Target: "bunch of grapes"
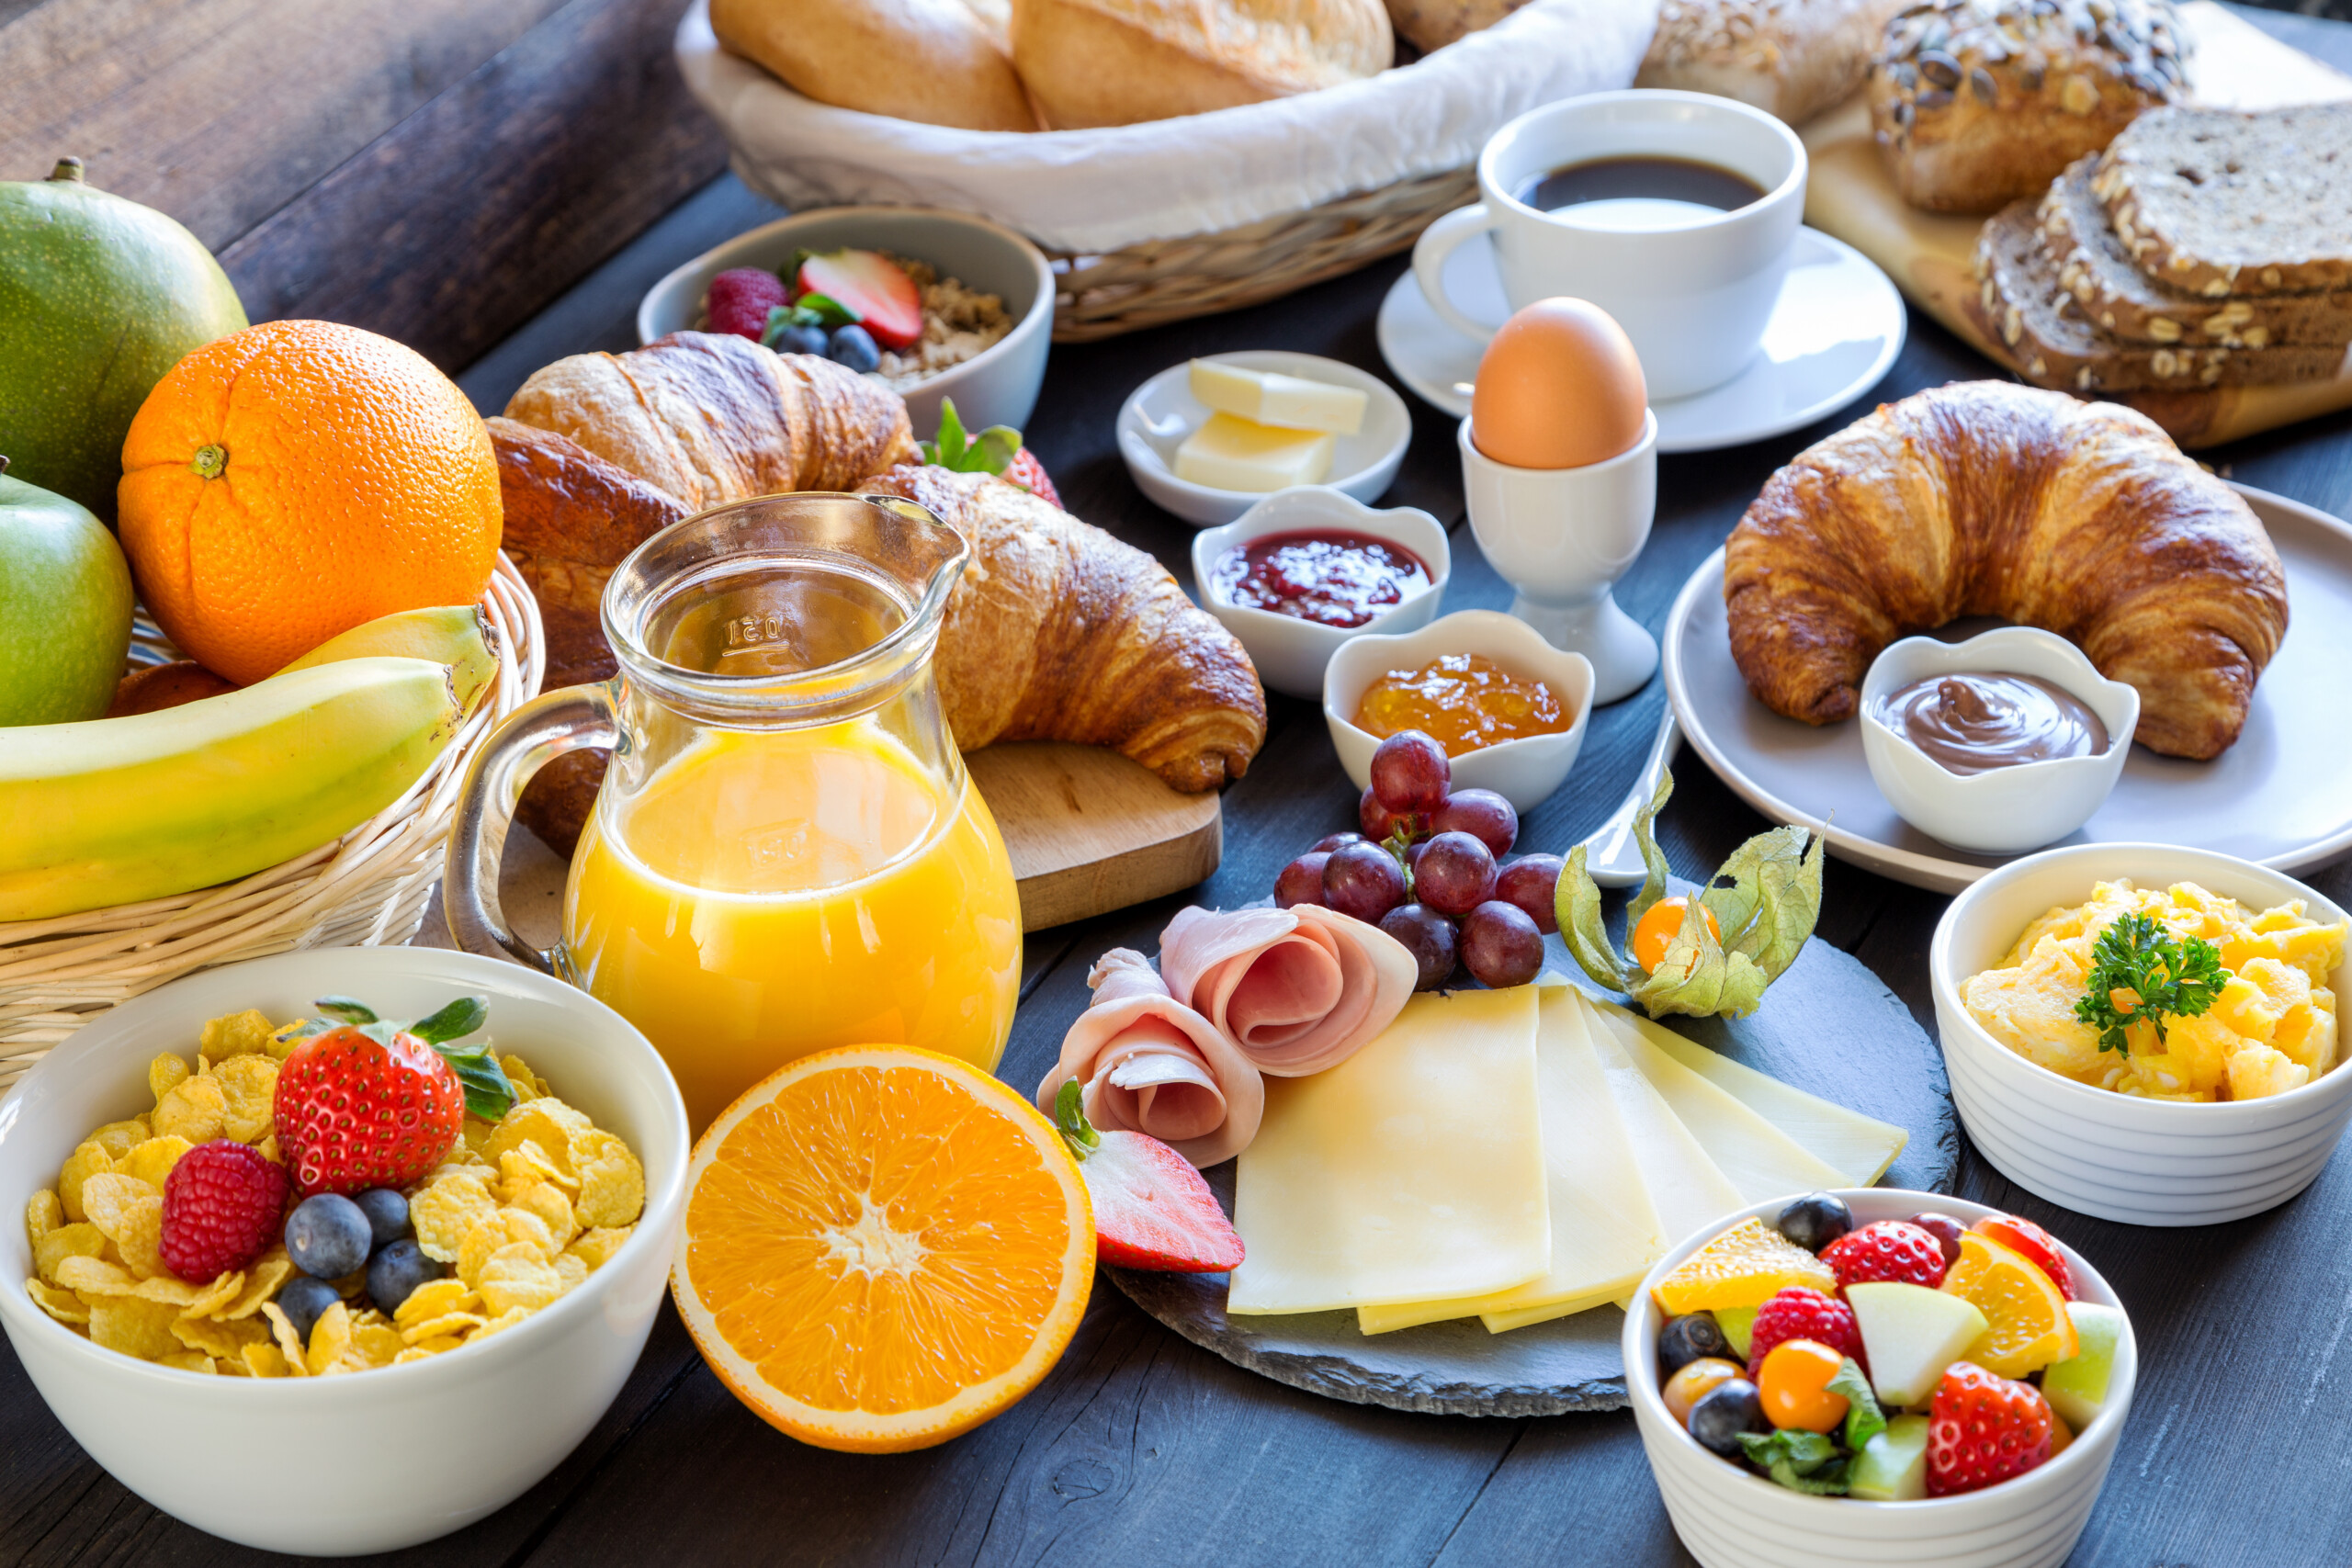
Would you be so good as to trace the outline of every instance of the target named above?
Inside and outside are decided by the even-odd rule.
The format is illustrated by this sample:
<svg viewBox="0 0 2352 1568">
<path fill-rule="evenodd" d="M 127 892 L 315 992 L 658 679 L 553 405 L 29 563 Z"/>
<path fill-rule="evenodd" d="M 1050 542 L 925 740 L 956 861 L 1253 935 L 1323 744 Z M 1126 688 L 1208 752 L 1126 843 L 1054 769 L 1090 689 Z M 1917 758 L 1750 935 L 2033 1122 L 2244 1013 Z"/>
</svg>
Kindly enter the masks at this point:
<svg viewBox="0 0 2352 1568">
<path fill-rule="evenodd" d="M 1378 926 L 1405 945 L 1419 964 L 1418 989 L 1444 986 L 1459 964 L 1484 985 L 1499 988 L 1533 980 L 1544 962 L 1543 934 L 1557 930 L 1554 896 L 1565 863 L 1557 856 L 1532 853 L 1504 863 L 1519 832 L 1518 813 L 1501 795 L 1480 789 L 1452 790 L 1450 762 L 1441 744 L 1423 732 L 1404 729 L 1384 740 L 1374 755 L 1359 809 L 1361 831 L 1329 834 L 1284 868 L 1274 884 L 1276 905 L 1317 904 Z"/>
</svg>

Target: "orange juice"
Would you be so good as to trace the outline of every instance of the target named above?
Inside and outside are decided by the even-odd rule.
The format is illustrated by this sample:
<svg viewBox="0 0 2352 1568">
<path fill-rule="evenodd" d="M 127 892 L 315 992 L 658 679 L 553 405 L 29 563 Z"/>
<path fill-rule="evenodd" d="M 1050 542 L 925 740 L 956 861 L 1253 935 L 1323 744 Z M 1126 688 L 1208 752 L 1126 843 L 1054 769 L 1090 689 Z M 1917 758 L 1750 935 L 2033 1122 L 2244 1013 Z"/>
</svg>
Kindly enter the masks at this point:
<svg viewBox="0 0 2352 1568">
<path fill-rule="evenodd" d="M 607 788 L 574 856 L 565 897 L 561 962 L 567 976 L 638 1025 L 669 1062 L 697 1134 L 744 1089 L 789 1059 L 838 1044 L 903 1043 L 940 1051 L 992 1070 L 1001 1055 L 1014 1011 L 1023 946 L 1017 894 L 1004 847 L 986 804 L 957 771 L 956 794 L 871 716 L 797 731 L 707 731 L 627 795 Z"/>
</svg>

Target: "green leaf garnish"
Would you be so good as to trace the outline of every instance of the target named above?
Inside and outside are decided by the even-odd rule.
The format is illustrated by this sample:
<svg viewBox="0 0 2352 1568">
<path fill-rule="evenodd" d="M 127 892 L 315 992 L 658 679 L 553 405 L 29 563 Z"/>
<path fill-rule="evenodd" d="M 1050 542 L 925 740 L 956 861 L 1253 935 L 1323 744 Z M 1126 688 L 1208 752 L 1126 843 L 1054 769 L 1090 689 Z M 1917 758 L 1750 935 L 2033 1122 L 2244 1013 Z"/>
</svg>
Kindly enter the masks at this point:
<svg viewBox="0 0 2352 1568">
<path fill-rule="evenodd" d="M 1846 1397 L 1850 1404 L 1843 1427 L 1844 1447 L 1859 1455 L 1871 1438 L 1886 1429 L 1888 1424 L 1866 1376 L 1851 1357 L 1844 1359 L 1838 1372 L 1826 1385 L 1826 1391 Z"/>
<path fill-rule="evenodd" d="M 1002 425 L 988 427 L 975 437 L 967 434 L 950 399 L 943 399 L 938 439 L 920 444 L 924 461 L 955 471 L 1002 474 L 1022 448 L 1023 439 L 1020 431 Z"/>
<path fill-rule="evenodd" d="M 2195 935 L 2177 942 L 2168 931 L 2150 916 L 2132 912 L 2120 918 L 2101 932 L 2093 949 L 2093 966 L 2075 1011 L 2079 1020 L 2099 1030 L 2098 1049 L 2129 1053 L 2128 1026 L 2143 1019 L 2152 1024 L 2159 1045 L 2166 1040 L 2165 1016 L 2192 1017 L 2205 1013 L 2233 974 L 2222 966 L 2218 949 Z"/>
<path fill-rule="evenodd" d="M 859 313 L 828 296 L 811 292 L 799 297 L 791 306 L 796 311 L 805 313 L 813 322 L 830 329 L 860 322 L 864 320 Z"/>
<path fill-rule="evenodd" d="M 1101 1135 L 1091 1124 L 1082 1109 L 1082 1093 L 1079 1080 L 1074 1077 L 1065 1081 L 1056 1095 L 1055 1118 L 1057 1125 L 1074 1157 L 1082 1162 L 1088 1155 L 1101 1146 Z"/>
<path fill-rule="evenodd" d="M 378 1021 L 379 1015 L 365 1003 L 352 998 L 341 996 L 329 996 L 316 998 L 314 1004 L 322 1014 L 337 1020 L 339 1023 L 365 1025 Z"/>
<path fill-rule="evenodd" d="M 1740 1442 L 1748 1460 L 1768 1473 L 1772 1482 L 1791 1490 L 1813 1495 L 1844 1495 L 1848 1490 L 1846 1475 L 1850 1461 L 1825 1434 L 1784 1428 L 1766 1434 L 1740 1433 Z"/>
<path fill-rule="evenodd" d="M 513 1105 L 514 1098 L 512 1084 L 487 1042 L 467 1052 L 434 1042 L 427 1042 L 449 1063 L 464 1091 L 468 1113 L 487 1122 L 497 1123 Z"/>
<path fill-rule="evenodd" d="M 435 1012 L 408 1027 L 407 1032 L 431 1044 L 458 1039 L 481 1028 L 487 1018 L 487 998 L 478 996 L 469 996 L 453 1001 Z"/>
</svg>

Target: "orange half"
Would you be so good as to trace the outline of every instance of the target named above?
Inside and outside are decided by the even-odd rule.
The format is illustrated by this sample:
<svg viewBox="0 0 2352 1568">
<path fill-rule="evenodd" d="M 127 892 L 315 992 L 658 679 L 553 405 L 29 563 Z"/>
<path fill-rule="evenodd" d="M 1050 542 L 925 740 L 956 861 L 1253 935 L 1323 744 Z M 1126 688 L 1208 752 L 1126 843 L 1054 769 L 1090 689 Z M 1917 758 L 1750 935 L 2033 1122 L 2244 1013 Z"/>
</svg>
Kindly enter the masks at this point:
<svg viewBox="0 0 2352 1568">
<path fill-rule="evenodd" d="M 1056 1129 L 1023 1098 L 981 1069 L 940 1054 L 903 1047 L 852 1046 L 800 1057 L 749 1089 L 704 1133 L 694 1151 L 672 1291 L 704 1359 L 737 1397 L 783 1432 L 813 1445 L 849 1451 L 892 1452 L 940 1444 L 989 1419 L 1027 1393 L 1060 1358 L 1086 1308 L 1093 1278 L 1096 1239 L 1086 1184 Z"/>
<path fill-rule="evenodd" d="M 2003 1377 L 2021 1379 L 2041 1369 L 2080 1353 L 2079 1338 L 2064 1299 L 2047 1273 L 2024 1255 L 1973 1229 L 1961 1234 L 1962 1257 L 1951 1265 L 1940 1288 L 1976 1305 L 1987 1319 L 1987 1326 L 1962 1356 Z"/>
</svg>

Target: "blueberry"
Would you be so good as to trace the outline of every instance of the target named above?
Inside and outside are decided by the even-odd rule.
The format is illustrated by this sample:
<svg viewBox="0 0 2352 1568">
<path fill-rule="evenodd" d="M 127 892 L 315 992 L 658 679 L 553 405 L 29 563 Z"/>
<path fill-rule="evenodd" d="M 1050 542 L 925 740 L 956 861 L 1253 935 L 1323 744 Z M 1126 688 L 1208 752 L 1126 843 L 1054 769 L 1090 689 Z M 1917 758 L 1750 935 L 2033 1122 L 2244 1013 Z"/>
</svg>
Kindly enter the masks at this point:
<svg viewBox="0 0 2352 1568">
<path fill-rule="evenodd" d="M 834 330 L 825 352 L 829 357 L 853 371 L 862 373 L 876 369 L 879 363 L 879 352 L 870 333 L 861 325 L 851 323 Z"/>
<path fill-rule="evenodd" d="M 307 1344 L 313 1325 L 320 1315 L 339 1300 L 338 1292 L 324 1280 L 297 1274 L 284 1284 L 275 1299 L 300 1340 Z"/>
<path fill-rule="evenodd" d="M 424 1254 L 416 1240 L 402 1238 L 386 1245 L 367 1266 L 368 1294 L 379 1312 L 393 1314 L 415 1289 L 427 1281 L 443 1277 L 446 1266 Z"/>
<path fill-rule="evenodd" d="M 1734 1359 L 1726 1339 L 1712 1313 L 1702 1311 L 1674 1319 L 1660 1334 L 1657 1350 L 1661 1378 L 1668 1377 L 1694 1359 L 1710 1357 Z"/>
<path fill-rule="evenodd" d="M 812 324 L 784 327 L 772 347 L 778 353 L 825 355 L 828 351 L 828 334 L 822 326 Z"/>
<path fill-rule="evenodd" d="M 1847 1235 L 1853 1227 L 1853 1216 L 1845 1202 L 1827 1192 L 1813 1192 L 1792 1201 L 1782 1212 L 1778 1222 L 1779 1232 L 1791 1243 L 1816 1253 Z"/>
<path fill-rule="evenodd" d="M 284 1242 L 296 1268 L 320 1280 L 336 1280 L 363 1269 L 371 1251 L 372 1231 L 368 1214 L 349 1198 L 322 1192 L 304 1200 L 290 1213 L 284 1228 Z"/>
<path fill-rule="evenodd" d="M 1739 1436 L 1744 1432 L 1763 1432 L 1770 1429 L 1762 1413 L 1758 1387 L 1744 1378 L 1731 1378 L 1715 1386 L 1691 1405 L 1687 1427 L 1695 1439 L 1713 1451 L 1736 1459 L 1744 1456 Z"/>
<path fill-rule="evenodd" d="M 409 1225 L 409 1210 L 406 1199 L 397 1190 L 390 1189 L 373 1189 L 359 1194 L 353 1200 L 369 1223 L 373 1247 L 380 1248 L 405 1235 Z"/>
</svg>

